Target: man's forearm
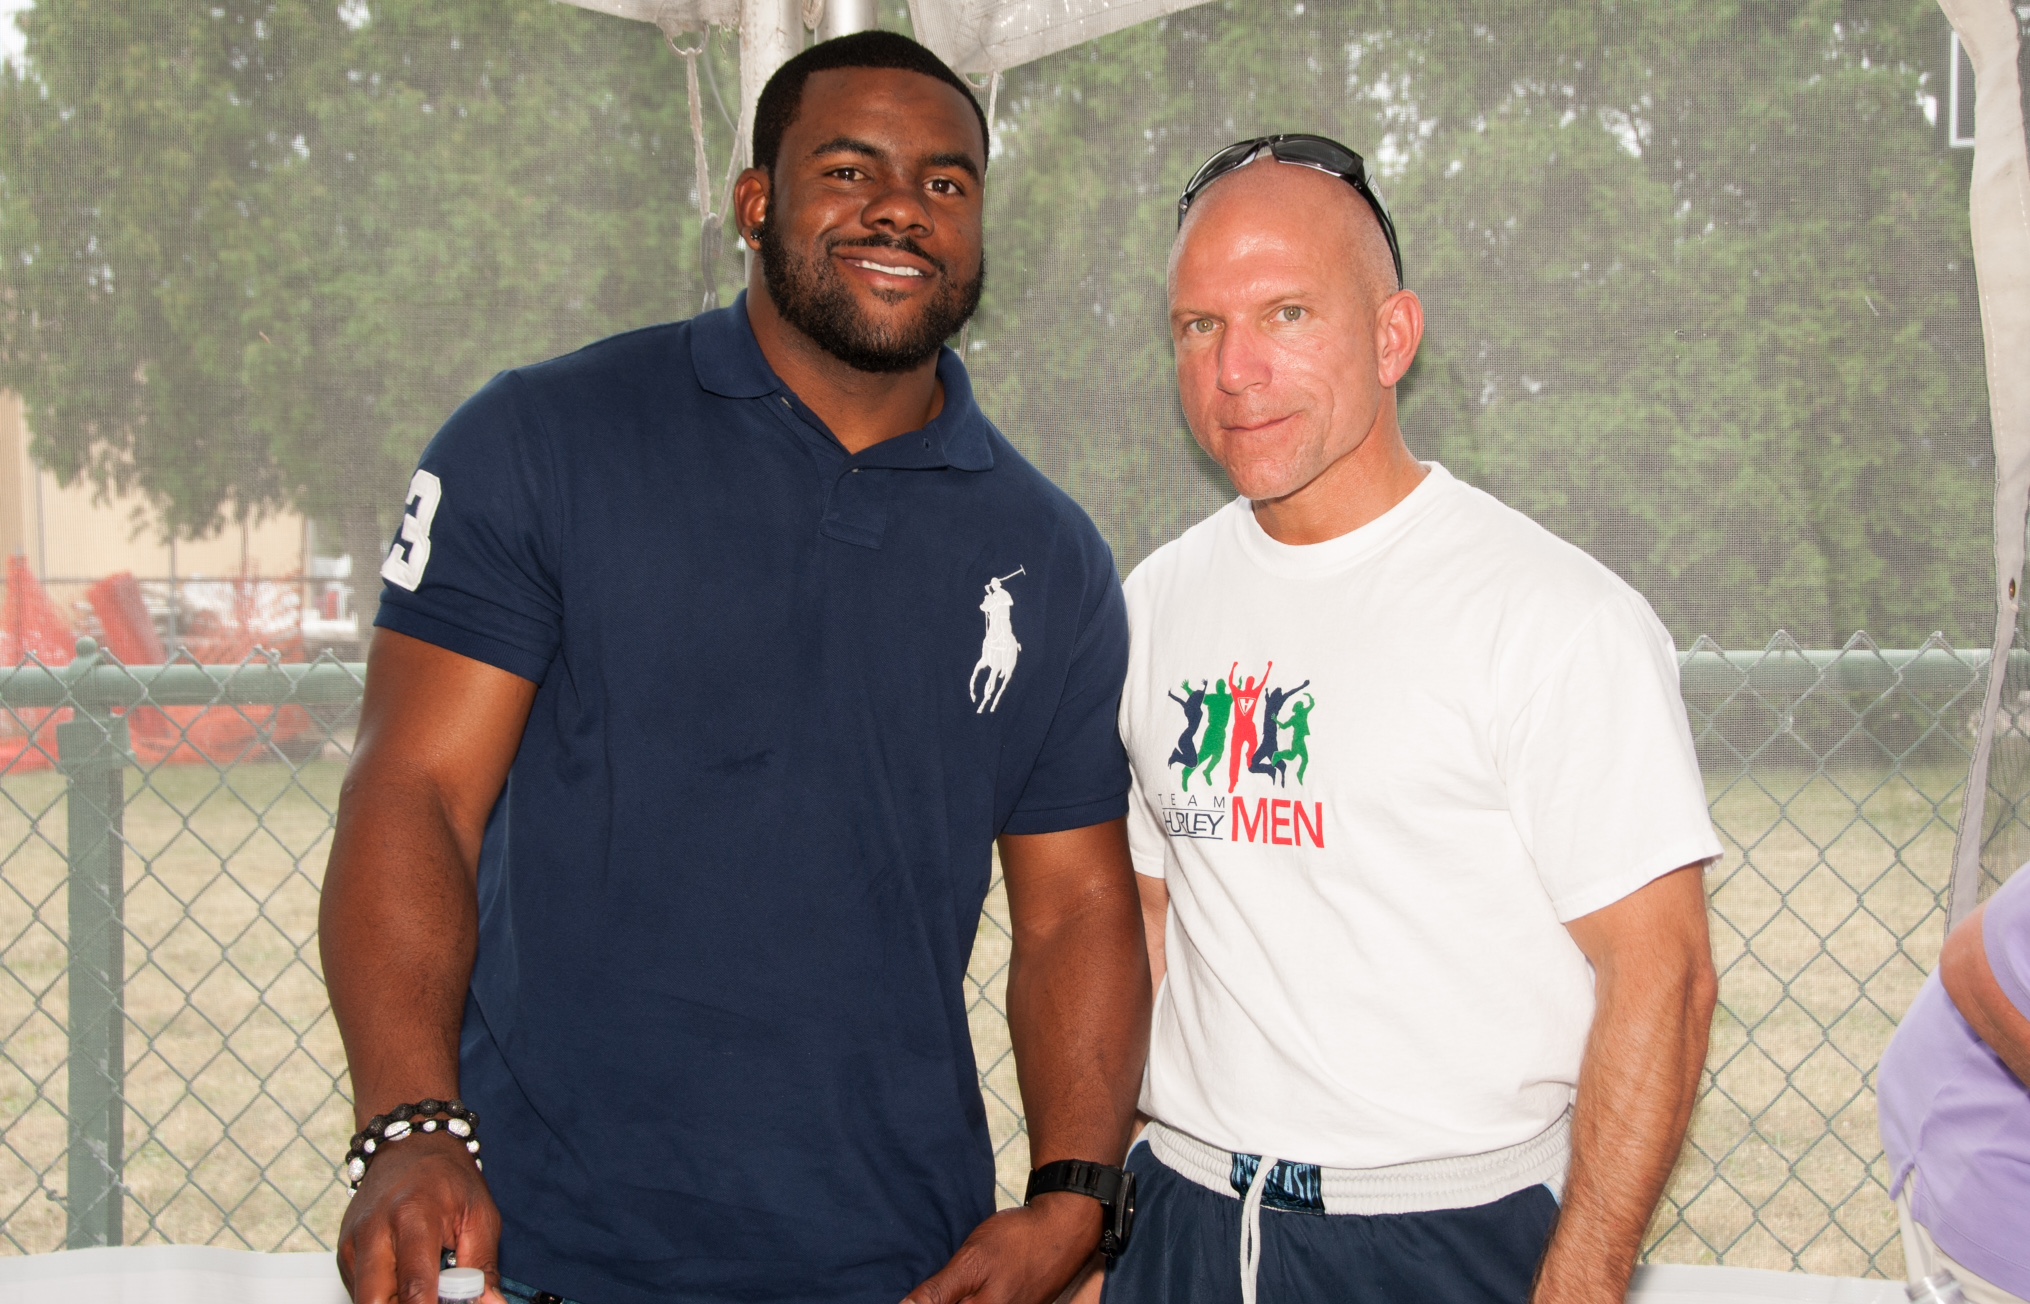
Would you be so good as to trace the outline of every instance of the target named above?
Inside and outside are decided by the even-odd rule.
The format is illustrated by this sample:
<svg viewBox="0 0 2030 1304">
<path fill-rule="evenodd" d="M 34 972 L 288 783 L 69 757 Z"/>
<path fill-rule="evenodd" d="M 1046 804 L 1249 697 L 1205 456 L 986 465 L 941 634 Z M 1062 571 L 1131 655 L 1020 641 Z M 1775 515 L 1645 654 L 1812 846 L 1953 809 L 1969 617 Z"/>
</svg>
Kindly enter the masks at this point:
<svg viewBox="0 0 2030 1304">
<path fill-rule="evenodd" d="M 1675 1163 L 1696 1100 L 1715 997 L 1711 969 L 1700 962 L 1678 976 L 1646 974 L 1641 982 L 1604 970 L 1598 978 L 1598 1006 L 1582 1068 L 1574 1111 L 1573 1157 L 1557 1228 L 1545 1257 L 1535 1298 L 1543 1304 L 1571 1301 L 1605 1304 L 1623 1300 L 1646 1227 Z"/>
<path fill-rule="evenodd" d="M 368 774 L 346 784 L 320 911 L 320 948 L 334 1012 L 348 1056 L 357 1116 L 361 1122 L 400 1103 L 456 1096 L 458 1089 L 458 1040 L 477 943 L 477 912 L 473 882 L 456 841 L 427 788 L 389 774 Z"/>
<path fill-rule="evenodd" d="M 1140 907 L 1129 861 L 1124 821 L 1053 834 L 1004 836 L 1000 845 L 1014 936 L 1008 988 L 1009 1026 L 1035 1165 L 1074 1158 L 1118 1165 L 1125 1151 L 1148 1040 L 1150 992 Z M 1041 1194 L 1031 1207 L 1000 1212 L 977 1227 L 946 1267 L 912 1291 L 906 1304 L 948 1304 L 974 1298 L 1037 1304 L 1057 1298 L 1101 1240 L 1101 1206 L 1075 1192 Z"/>
<path fill-rule="evenodd" d="M 1996 978 L 1984 944 L 1985 903 L 1955 929 L 1945 943 L 1938 970 L 1949 999 L 1969 1026 L 2022 1082 L 2030 1086 L 2030 1019 L 2014 1006 Z"/>
<path fill-rule="evenodd" d="M 487 822 L 516 752 L 535 691 L 534 683 L 415 639 L 379 629 L 369 651 L 369 675 L 353 757 L 343 785 L 320 909 L 320 950 L 333 1006 L 350 1064 L 356 1112 L 361 1121 L 401 1103 L 456 1095 L 458 1039 L 477 945 L 476 868 Z"/>
<path fill-rule="evenodd" d="M 1081 909 L 1035 937 L 1018 936 L 1011 962 L 1008 992 L 1010 1030 L 1035 1165 L 1073 1157 L 1118 1165 L 1125 1153 L 1148 1045 L 1150 990 L 1139 903 L 1131 887 L 1120 892 L 1094 895 Z"/>
</svg>

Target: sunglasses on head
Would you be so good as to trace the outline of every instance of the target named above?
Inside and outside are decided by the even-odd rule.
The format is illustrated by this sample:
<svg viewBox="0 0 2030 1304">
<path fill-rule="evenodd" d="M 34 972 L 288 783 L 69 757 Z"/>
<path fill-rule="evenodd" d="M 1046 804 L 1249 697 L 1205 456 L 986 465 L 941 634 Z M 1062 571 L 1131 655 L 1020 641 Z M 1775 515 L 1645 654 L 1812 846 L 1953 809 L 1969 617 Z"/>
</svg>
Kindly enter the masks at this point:
<svg viewBox="0 0 2030 1304">
<path fill-rule="evenodd" d="M 1340 143 L 1318 135 L 1295 133 L 1259 137 L 1235 143 L 1217 152 L 1197 170 L 1179 198 L 1177 212 L 1179 227 L 1193 202 L 1214 181 L 1253 160 L 1264 148 L 1279 162 L 1308 167 L 1346 181 L 1366 200 L 1379 222 L 1390 251 L 1400 287 L 1404 284 L 1401 256 L 1394 224 L 1385 204 L 1372 186 L 1363 157 Z"/>
</svg>

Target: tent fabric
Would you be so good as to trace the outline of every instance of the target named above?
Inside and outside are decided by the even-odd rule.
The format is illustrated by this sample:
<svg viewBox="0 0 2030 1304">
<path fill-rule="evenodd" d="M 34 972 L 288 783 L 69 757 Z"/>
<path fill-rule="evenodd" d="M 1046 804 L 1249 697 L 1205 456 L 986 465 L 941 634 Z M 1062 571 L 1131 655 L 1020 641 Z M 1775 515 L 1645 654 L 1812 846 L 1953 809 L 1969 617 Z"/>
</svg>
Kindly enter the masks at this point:
<svg viewBox="0 0 2030 1304">
<path fill-rule="evenodd" d="M 1940 0 L 1972 63 L 1976 74 L 1976 132 L 1970 202 L 1971 229 L 1984 336 L 1995 465 L 1996 630 L 1991 665 L 2007 667 L 2021 612 L 2019 591 L 2025 558 L 2026 514 L 2030 514 L 2030 358 L 2030 149 L 2026 142 L 2023 26 L 2030 25 L 2030 10 L 2021 18 L 2008 0 Z M 1954 862 L 1949 926 L 1970 915 L 1981 894 L 1985 859 L 1988 881 L 2000 881 L 2022 860 L 2021 807 L 2030 765 L 2012 754 L 1996 761 L 2004 696 L 2014 704 L 2023 688 L 2007 670 L 1991 675 L 1979 727 Z M 2011 710 L 2008 732 L 2017 732 Z M 1990 818 L 1998 807 L 2004 818 Z"/>
<path fill-rule="evenodd" d="M 682 33 L 703 31 L 708 26 L 734 27 L 738 25 L 740 18 L 739 0 L 564 0 L 575 6 L 625 19 L 653 24 L 672 36 Z"/>
<path fill-rule="evenodd" d="M 151 1246 L 77 1250 L 0 1260 L 0 1304 L 348 1304 L 332 1255 L 325 1253 L 268 1254 L 211 1247 Z M 1901 1304 L 1905 1295 L 1900 1283 L 1747 1269 L 1664 1265 L 1639 1268 L 1628 1298 L 1632 1304 Z"/>
<path fill-rule="evenodd" d="M 1121 30 L 1202 4 L 1206 0 L 909 0 L 910 16 L 916 36 L 960 72 L 983 74 L 1003 71 Z"/>
<path fill-rule="evenodd" d="M 961 72 L 980 74 L 1000 72 L 1149 21 L 1202 4 L 1207 0 L 909 0 L 910 20 L 917 38 Z M 781 0 L 564 0 L 576 7 L 655 25 L 670 36 L 714 26 L 740 29 L 742 53 L 739 141 L 749 140 L 754 101 L 768 76 L 796 50 L 802 5 Z"/>
</svg>

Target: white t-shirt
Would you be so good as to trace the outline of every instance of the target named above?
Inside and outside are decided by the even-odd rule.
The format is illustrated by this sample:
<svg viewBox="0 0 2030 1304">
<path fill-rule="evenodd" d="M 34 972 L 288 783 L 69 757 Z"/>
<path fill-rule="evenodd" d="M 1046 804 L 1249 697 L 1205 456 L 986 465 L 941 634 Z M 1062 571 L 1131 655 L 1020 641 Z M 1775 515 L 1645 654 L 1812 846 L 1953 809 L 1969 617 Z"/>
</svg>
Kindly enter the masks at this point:
<svg viewBox="0 0 2030 1304">
<path fill-rule="evenodd" d="M 1168 881 L 1167 978 L 1158 996 L 1142 1110 L 1216 1147 L 1338 1167 L 1362 1168 L 1488 1152 L 1536 1137 L 1570 1104 L 1594 1007 L 1590 966 L 1562 924 L 1611 904 L 1665 873 L 1719 855 L 1681 696 L 1672 641 L 1645 601 L 1609 570 L 1516 512 L 1432 464 L 1424 481 L 1389 513 L 1348 535 L 1302 548 L 1271 540 L 1242 499 L 1150 556 L 1126 582 L 1132 649 L 1120 720 L 1135 774 L 1129 821 L 1136 870 Z"/>
</svg>

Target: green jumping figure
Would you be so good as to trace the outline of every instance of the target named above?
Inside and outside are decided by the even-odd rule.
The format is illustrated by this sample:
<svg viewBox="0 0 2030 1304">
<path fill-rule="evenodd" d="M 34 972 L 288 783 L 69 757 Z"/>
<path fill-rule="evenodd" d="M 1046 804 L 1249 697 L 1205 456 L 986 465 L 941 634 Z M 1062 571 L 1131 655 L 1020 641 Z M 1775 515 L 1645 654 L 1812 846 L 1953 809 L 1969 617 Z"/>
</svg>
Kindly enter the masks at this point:
<svg viewBox="0 0 2030 1304">
<path fill-rule="evenodd" d="M 1293 758 L 1298 761 L 1297 776 L 1299 783 L 1303 784 L 1308 764 L 1308 736 L 1310 729 L 1308 718 L 1315 704 L 1315 699 L 1308 692 L 1302 701 L 1292 703 L 1290 716 L 1281 726 L 1288 731 L 1290 746 L 1276 753 L 1273 760 L 1279 768 Z"/>
<path fill-rule="evenodd" d="M 1199 755 L 1203 760 L 1202 776 L 1209 784 L 1212 780 L 1214 770 L 1224 754 L 1226 735 L 1233 704 L 1233 696 L 1225 679 L 1219 679 L 1205 698 L 1207 719 L 1204 739 L 1199 748 Z M 1184 775 L 1184 787 L 1188 791 L 1189 771 Z"/>
</svg>

